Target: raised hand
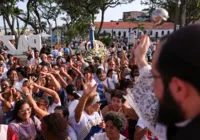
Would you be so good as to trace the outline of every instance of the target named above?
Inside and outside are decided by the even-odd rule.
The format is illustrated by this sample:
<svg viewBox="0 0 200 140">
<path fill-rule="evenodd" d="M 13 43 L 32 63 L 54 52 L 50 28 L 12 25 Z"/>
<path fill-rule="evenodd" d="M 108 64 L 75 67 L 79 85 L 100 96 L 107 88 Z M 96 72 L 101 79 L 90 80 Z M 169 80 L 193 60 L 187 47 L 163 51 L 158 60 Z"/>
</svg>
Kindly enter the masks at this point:
<svg viewBox="0 0 200 140">
<path fill-rule="evenodd" d="M 91 84 L 91 82 L 86 82 L 84 83 L 82 79 L 83 90 L 83 94 L 87 96 L 91 96 L 96 95 L 96 91 L 97 85 L 96 83 L 93 87 Z"/>
<path fill-rule="evenodd" d="M 62 66 L 60 69 L 60 73 L 62 74 L 65 73 L 65 70 Z"/>
<path fill-rule="evenodd" d="M 146 65 L 147 61 L 146 63 L 146 56 L 148 49 L 149 48 L 151 44 L 150 43 L 150 39 L 149 37 L 144 35 L 145 36 L 143 36 L 139 39 L 137 41 L 135 45 L 134 47 L 133 45 L 132 51 L 132 55 L 136 56 L 135 57 L 135 60 L 137 64 L 139 67 L 140 68 L 145 65 Z"/>
<path fill-rule="evenodd" d="M 31 95 L 30 89 L 26 86 L 27 87 L 22 87 L 22 91 L 27 95 Z"/>
<path fill-rule="evenodd" d="M 46 76 L 51 76 L 51 73 L 44 72 L 40 72 L 41 75 L 45 77 Z"/>
</svg>

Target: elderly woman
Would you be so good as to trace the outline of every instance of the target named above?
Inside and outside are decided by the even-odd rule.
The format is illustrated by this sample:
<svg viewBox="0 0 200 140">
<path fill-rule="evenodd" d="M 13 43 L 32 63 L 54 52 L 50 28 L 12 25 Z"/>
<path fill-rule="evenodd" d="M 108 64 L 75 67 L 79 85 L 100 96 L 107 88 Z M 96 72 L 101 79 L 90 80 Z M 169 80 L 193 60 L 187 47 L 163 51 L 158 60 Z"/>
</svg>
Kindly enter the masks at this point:
<svg viewBox="0 0 200 140">
<path fill-rule="evenodd" d="M 104 120 L 106 124 L 105 132 L 103 133 L 96 134 L 90 139 L 93 140 L 126 140 L 126 137 L 125 137 L 119 133 L 123 131 L 126 129 L 126 118 L 120 113 L 114 112 L 110 112 L 105 115 Z"/>
<path fill-rule="evenodd" d="M 95 91 L 96 91 L 96 86 L 98 85 L 91 86 L 90 82 L 88 83 L 83 84 L 84 89 L 84 93 L 80 99 L 78 104 L 75 110 L 74 120 L 72 121 L 73 127 L 77 134 L 77 139 L 82 140 L 86 140 L 90 139 L 95 133 L 103 132 L 102 131 L 103 124 L 101 115 L 98 112 L 100 108 L 100 100 Z"/>
<path fill-rule="evenodd" d="M 32 116 L 32 110 L 30 106 L 26 101 L 22 100 L 19 100 L 15 105 L 13 117 L 13 121 L 9 124 L 15 132 L 16 133 L 18 134 L 20 140 L 34 140 L 40 135 L 38 135 L 40 130 L 41 130 L 40 125 L 41 123 L 36 117 Z"/>
<path fill-rule="evenodd" d="M 124 97 L 123 96 L 123 91 L 118 90 L 114 90 L 111 97 L 111 104 L 108 105 L 104 107 L 102 111 L 102 115 L 105 116 L 108 112 L 112 111 L 121 113 L 126 117 L 127 121 L 127 126 L 125 130 L 122 134 L 128 138 L 129 138 L 130 134 L 129 136 L 128 127 L 129 129 L 128 121 L 129 119 L 136 120 L 138 119 L 138 117 L 134 110 L 131 108 L 129 108 L 124 105 L 125 101 Z"/>
</svg>

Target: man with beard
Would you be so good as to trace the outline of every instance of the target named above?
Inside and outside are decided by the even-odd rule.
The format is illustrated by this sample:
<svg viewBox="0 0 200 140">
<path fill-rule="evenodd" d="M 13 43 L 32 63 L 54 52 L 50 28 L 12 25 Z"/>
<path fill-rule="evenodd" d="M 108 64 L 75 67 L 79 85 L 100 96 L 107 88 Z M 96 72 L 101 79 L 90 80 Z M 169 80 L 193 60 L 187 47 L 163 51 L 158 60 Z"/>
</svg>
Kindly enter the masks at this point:
<svg viewBox="0 0 200 140">
<path fill-rule="evenodd" d="M 135 51 L 134 49 L 134 54 L 136 58 L 136 62 L 140 70 L 140 75 L 130 97 L 133 100 L 132 102 L 129 98 L 128 101 L 133 108 L 133 101 L 136 100 L 136 111 L 142 119 L 147 122 L 146 124 L 152 129 L 154 119 L 158 111 L 157 123 L 161 123 L 161 124 L 166 126 L 167 130 L 167 140 L 199 140 L 200 138 L 199 132 L 200 128 L 200 72 L 200 65 L 199 61 L 200 57 L 200 39 L 199 41 L 200 33 L 200 25 L 192 25 L 181 29 L 168 36 L 161 39 L 160 44 L 154 55 L 153 60 L 151 72 L 152 72 L 153 83 L 152 85 L 157 99 L 153 97 L 152 91 L 149 85 L 151 82 L 151 78 L 148 77 L 150 67 L 145 59 L 146 53 L 150 43 L 149 37 L 143 36 L 137 43 Z M 141 106 L 142 101 L 141 99 L 145 100 L 146 103 Z M 139 85 L 143 89 L 142 91 L 138 90 Z M 138 98 L 134 100 L 133 97 L 138 97 Z M 148 110 L 151 110 L 151 113 L 148 113 Z M 146 98 L 142 98 L 145 94 Z M 155 100 L 159 99 L 159 103 Z M 145 92 L 149 92 L 148 94 L 143 93 Z M 151 120 L 153 123 L 147 121 Z M 143 80 L 145 82 L 140 82 Z"/>
</svg>

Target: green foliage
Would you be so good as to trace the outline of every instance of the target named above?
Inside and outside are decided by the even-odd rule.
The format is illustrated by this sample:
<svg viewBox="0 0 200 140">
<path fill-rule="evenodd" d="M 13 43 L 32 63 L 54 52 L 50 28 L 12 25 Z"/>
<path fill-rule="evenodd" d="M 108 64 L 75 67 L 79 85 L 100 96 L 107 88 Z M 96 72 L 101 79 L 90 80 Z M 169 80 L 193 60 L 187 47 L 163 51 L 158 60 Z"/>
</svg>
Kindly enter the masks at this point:
<svg viewBox="0 0 200 140">
<path fill-rule="evenodd" d="M 149 6 L 149 8 L 143 9 L 146 11 L 150 13 L 156 8 L 161 7 L 166 9 L 169 13 L 169 21 L 174 21 L 175 19 L 175 11 L 177 3 L 177 0 L 141 0 L 141 4 Z M 186 16 L 185 21 L 186 19 L 186 25 L 196 21 L 200 19 L 200 0 L 187 0 L 186 9 Z M 181 0 L 180 11 L 182 9 L 183 4 L 186 0 Z M 182 13 L 180 12 L 180 16 Z"/>
<path fill-rule="evenodd" d="M 77 21 L 73 23 L 72 24 L 67 30 L 64 35 L 65 35 L 66 39 L 69 41 L 70 41 L 76 37 L 78 36 L 82 38 L 86 37 L 88 35 L 89 31 L 89 25 L 91 20 L 90 18 L 86 18 L 84 19 L 80 19 Z"/>
<path fill-rule="evenodd" d="M 99 40 L 107 46 L 108 46 L 112 43 L 112 39 L 108 37 L 106 38 L 100 38 Z"/>
</svg>

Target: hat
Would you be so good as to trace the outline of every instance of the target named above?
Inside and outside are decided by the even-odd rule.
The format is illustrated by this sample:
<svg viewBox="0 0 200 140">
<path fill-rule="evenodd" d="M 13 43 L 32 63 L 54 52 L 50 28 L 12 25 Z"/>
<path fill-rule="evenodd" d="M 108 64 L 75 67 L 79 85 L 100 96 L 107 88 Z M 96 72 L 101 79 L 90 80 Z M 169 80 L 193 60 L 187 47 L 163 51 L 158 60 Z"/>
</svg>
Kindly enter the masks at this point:
<svg viewBox="0 0 200 140">
<path fill-rule="evenodd" d="M 89 56 L 84 60 L 89 63 L 93 63 L 94 61 L 92 57 L 90 56 Z"/>
<path fill-rule="evenodd" d="M 123 74 L 124 76 L 131 75 L 131 71 L 132 73 L 131 69 L 127 68 L 126 67 L 123 71 Z"/>
<path fill-rule="evenodd" d="M 74 96 L 75 100 L 76 99 L 80 98 L 80 95 L 78 94 L 74 85 L 71 84 L 66 87 L 67 94 Z"/>
</svg>

